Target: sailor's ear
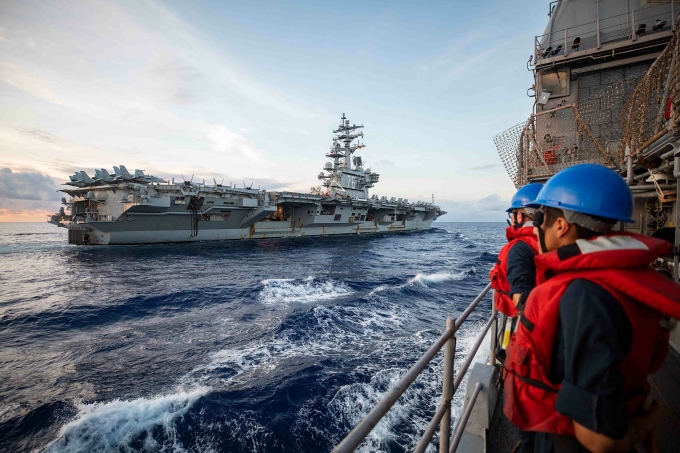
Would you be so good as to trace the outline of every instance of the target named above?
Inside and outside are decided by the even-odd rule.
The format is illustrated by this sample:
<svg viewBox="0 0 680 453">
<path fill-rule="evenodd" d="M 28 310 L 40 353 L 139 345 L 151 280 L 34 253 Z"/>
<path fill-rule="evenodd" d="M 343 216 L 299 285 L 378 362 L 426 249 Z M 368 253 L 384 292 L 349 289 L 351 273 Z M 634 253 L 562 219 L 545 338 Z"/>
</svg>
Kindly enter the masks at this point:
<svg viewBox="0 0 680 453">
<path fill-rule="evenodd" d="M 558 237 L 558 238 L 562 238 L 568 235 L 574 227 L 566 221 L 565 217 L 558 217 L 555 221 L 553 226 L 554 230 Z"/>
</svg>

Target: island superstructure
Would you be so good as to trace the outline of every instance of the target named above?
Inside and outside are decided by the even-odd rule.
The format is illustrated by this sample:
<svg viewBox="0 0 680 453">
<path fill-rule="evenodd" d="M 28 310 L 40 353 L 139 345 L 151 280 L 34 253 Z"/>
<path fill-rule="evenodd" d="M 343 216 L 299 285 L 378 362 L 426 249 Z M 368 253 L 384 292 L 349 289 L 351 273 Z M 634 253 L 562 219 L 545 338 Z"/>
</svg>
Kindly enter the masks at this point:
<svg viewBox="0 0 680 453">
<path fill-rule="evenodd" d="M 406 199 L 369 196 L 369 191 L 379 180 L 379 175 L 364 167 L 362 158 L 353 154 L 365 146 L 356 140 L 363 137 L 362 125 L 353 125 L 343 114 L 340 125 L 334 131 L 333 144 L 326 156 L 333 161 L 326 163 L 318 177 L 323 184 L 307 193 L 269 191 L 232 185 L 195 183 L 191 181 L 169 182 L 138 170 L 132 174 L 122 165 L 114 168 L 114 174 L 105 169 L 96 169 L 93 179 L 84 171 L 76 172 L 66 184 L 73 187 L 60 190 L 69 196 L 62 198 L 63 208 L 49 219 L 49 223 L 69 229 L 68 243 L 80 245 L 135 244 L 240 239 L 248 239 L 406 231 L 429 228 L 434 220 L 446 213 L 429 202 L 410 202 Z"/>
<path fill-rule="evenodd" d="M 630 187 L 635 199 L 635 223 L 622 225 L 625 230 L 662 238 L 676 244 L 680 243 L 679 216 L 677 205 L 680 168 L 680 39 L 676 30 L 680 8 L 675 2 L 564 0 L 549 3 L 549 21 L 544 34 L 534 38 L 533 53 L 526 66 L 534 77 L 534 83 L 527 93 L 534 98 L 534 108 L 528 119 L 493 137 L 502 161 L 516 188 L 533 181 L 543 182 L 566 167 L 586 162 L 604 165 L 620 173 Z M 666 257 L 653 265 L 660 271 L 678 281 L 677 255 Z"/>
</svg>

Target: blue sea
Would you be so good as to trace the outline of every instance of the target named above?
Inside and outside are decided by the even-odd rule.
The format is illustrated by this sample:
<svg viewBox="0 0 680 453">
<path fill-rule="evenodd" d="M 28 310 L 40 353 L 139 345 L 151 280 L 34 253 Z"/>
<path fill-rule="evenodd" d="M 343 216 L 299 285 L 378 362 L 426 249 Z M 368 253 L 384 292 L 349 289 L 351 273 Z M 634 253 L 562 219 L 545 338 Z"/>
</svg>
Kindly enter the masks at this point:
<svg viewBox="0 0 680 453">
<path fill-rule="evenodd" d="M 410 233 L 155 245 L 78 247 L 68 245 L 66 231 L 48 224 L 32 223 L 0 225 L 0 451 L 91 452 L 329 452 L 440 335 L 447 317 L 456 317 L 488 282 L 488 272 L 505 240 L 502 223 L 435 223 L 433 229 Z M 413 449 L 441 399 L 442 358 L 440 353 L 357 451 L 401 452 Z M 488 297 L 459 331 L 456 359 L 459 365 L 491 312 Z M 454 416 L 460 413 L 464 392 L 459 390 L 454 401 Z M 428 451 L 435 451 L 435 438 Z"/>
</svg>

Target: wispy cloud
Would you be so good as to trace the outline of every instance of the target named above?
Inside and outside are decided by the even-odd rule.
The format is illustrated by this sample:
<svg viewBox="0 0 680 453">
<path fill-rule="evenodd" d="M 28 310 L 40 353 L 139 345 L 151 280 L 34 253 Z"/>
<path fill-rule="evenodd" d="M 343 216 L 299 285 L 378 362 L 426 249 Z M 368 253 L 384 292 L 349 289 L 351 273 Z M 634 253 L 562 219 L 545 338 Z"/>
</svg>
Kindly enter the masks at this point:
<svg viewBox="0 0 680 453">
<path fill-rule="evenodd" d="M 485 165 L 474 166 L 469 169 L 475 171 L 483 170 L 487 170 L 497 168 L 499 168 L 503 165 L 499 164 L 487 164 Z"/>
<path fill-rule="evenodd" d="M 213 144 L 212 148 L 218 152 L 227 154 L 231 158 L 236 160 L 245 158 L 251 163 L 262 163 L 264 160 L 262 153 L 254 147 L 251 142 L 241 135 L 230 130 L 223 126 L 215 126 L 210 128 L 208 135 Z"/>
<path fill-rule="evenodd" d="M 420 78 L 429 79 L 444 79 L 448 80 L 457 78 L 480 66 L 482 62 L 489 58 L 503 47 L 504 42 L 496 39 L 493 31 L 486 29 L 472 29 L 459 38 L 440 54 L 418 63 L 417 71 Z"/>
</svg>

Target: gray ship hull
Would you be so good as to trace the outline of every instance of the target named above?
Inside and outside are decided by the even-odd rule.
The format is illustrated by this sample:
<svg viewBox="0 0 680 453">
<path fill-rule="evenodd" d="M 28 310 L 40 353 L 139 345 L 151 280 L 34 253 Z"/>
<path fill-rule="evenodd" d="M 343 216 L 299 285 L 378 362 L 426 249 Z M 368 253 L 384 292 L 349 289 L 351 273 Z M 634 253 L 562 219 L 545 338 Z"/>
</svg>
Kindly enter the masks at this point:
<svg viewBox="0 0 680 453">
<path fill-rule="evenodd" d="M 421 218 L 387 223 L 369 222 L 347 225 L 310 225 L 294 226 L 293 222 L 281 221 L 266 221 L 258 222 L 248 228 L 227 228 L 205 224 L 213 222 L 203 222 L 199 227 L 198 234 L 193 235 L 187 221 L 181 222 L 171 222 L 165 221 L 162 225 L 152 221 L 146 223 L 143 219 L 135 218 L 129 228 L 118 227 L 107 222 L 93 222 L 86 225 L 72 226 L 71 230 L 80 231 L 81 241 L 72 242 L 94 245 L 146 244 L 230 240 L 283 238 L 288 237 L 345 235 L 411 231 L 431 228 L 434 218 L 426 220 Z"/>
</svg>

